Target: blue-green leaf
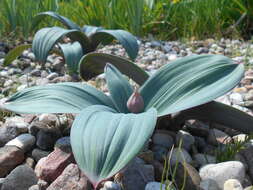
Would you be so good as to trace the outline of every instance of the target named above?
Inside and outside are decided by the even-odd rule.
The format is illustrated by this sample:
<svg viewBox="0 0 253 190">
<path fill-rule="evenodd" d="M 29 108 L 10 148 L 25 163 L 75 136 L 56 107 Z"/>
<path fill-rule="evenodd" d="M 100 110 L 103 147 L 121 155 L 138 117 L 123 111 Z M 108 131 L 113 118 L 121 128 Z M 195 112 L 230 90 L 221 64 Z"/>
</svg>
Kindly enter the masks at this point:
<svg viewBox="0 0 253 190">
<path fill-rule="evenodd" d="M 161 116 L 180 111 L 206 103 L 226 93 L 237 85 L 243 76 L 244 72 L 244 68 L 243 65 L 234 64 L 232 60 L 226 57 L 219 55 L 196 55 L 187 57 L 177 60 L 172 63 L 168 64 L 161 68 L 145 82 L 140 91 L 141 94 L 144 100 L 146 110 L 152 107 L 156 108 L 159 116 Z"/>
<path fill-rule="evenodd" d="M 99 27 L 95 26 L 85 25 L 84 27 L 83 25 L 82 31 L 89 37 L 93 34 L 94 34 L 99 31 L 103 29 L 103 27 Z"/>
<path fill-rule="evenodd" d="M 115 39 L 119 41 L 122 45 L 128 54 L 131 59 L 133 60 L 137 57 L 139 49 L 139 48 L 136 37 L 134 36 L 130 33 L 126 31 L 122 30 L 100 30 L 90 36 L 91 42 L 92 40 L 93 47 L 95 47 L 99 45 L 101 43 L 105 45 L 109 44 L 113 39 Z"/>
<path fill-rule="evenodd" d="M 59 46 L 61 49 L 63 53 L 65 61 L 70 72 L 73 73 L 78 73 L 79 63 L 83 55 L 83 51 L 82 47 L 79 42 L 75 42 L 73 43 L 63 44 L 59 44 Z"/>
<path fill-rule="evenodd" d="M 89 106 L 94 105 L 105 105 L 114 108 L 113 104 L 110 98 L 101 92 L 94 88 L 90 86 L 78 83 L 60 83 L 58 84 L 53 84 L 44 86 L 40 86 L 28 88 L 16 93 L 7 100 L 2 107 L 8 110 L 20 113 L 74 113 L 79 113 L 83 109 Z"/>
<path fill-rule="evenodd" d="M 83 110 L 76 118 L 71 129 L 71 144 L 75 159 L 80 168 L 96 188 L 100 182 L 114 175 L 127 165 L 140 151 L 151 136 L 156 124 L 156 120 L 157 118 L 155 109 L 151 109 L 144 113 L 138 114 L 128 114 L 116 113 L 116 111 L 110 108 L 103 106 L 92 106 Z"/>
<path fill-rule="evenodd" d="M 71 30 L 65 29 L 58 27 L 54 27 L 50 28 L 44 28 L 40 30 L 35 34 L 32 46 L 32 50 L 34 53 L 37 60 L 41 62 L 46 62 L 47 57 L 50 51 L 53 47 L 63 36 L 67 36 L 71 38 L 74 41 L 78 41 L 81 45 L 83 49 L 84 53 L 89 50 L 90 46 L 90 42 L 88 38 L 80 31 L 76 30 Z"/>
<path fill-rule="evenodd" d="M 107 64 L 105 68 L 105 72 L 106 80 L 108 86 L 109 92 L 110 90 L 110 95 L 115 106 L 119 112 L 124 113 L 128 113 L 127 102 L 129 98 L 133 92 L 133 90 L 131 86 L 124 76 L 116 69 L 113 65 Z"/>
<path fill-rule="evenodd" d="M 109 63 L 115 66 L 119 71 L 133 80 L 140 85 L 141 85 L 148 79 L 149 75 L 145 71 L 129 60 L 123 58 L 118 56 L 108 54 L 100 53 L 89 53 L 84 56 L 81 60 L 79 66 L 80 64 L 80 73 L 81 77 L 85 80 L 88 80 L 102 73 L 103 73 L 106 63 Z"/>
<path fill-rule="evenodd" d="M 76 24 L 67 18 L 58 14 L 58 13 L 50 11 L 46 11 L 48 12 L 42 12 L 37 15 L 34 19 L 36 22 L 34 23 L 38 24 L 44 17 L 49 16 L 55 19 L 60 22 L 64 25 L 69 29 L 73 29 L 80 30 L 80 27 Z"/>
</svg>

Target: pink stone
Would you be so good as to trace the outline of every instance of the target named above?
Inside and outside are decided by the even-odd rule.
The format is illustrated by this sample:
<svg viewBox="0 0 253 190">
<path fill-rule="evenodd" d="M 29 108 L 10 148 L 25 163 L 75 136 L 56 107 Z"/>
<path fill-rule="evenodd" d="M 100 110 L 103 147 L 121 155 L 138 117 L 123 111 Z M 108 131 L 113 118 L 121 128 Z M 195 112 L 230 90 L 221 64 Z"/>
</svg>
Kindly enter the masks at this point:
<svg viewBox="0 0 253 190">
<path fill-rule="evenodd" d="M 87 190 L 88 182 L 87 178 L 84 175 L 79 169 L 77 165 L 75 164 L 69 164 L 62 173 L 47 189 L 48 190 Z"/>
<path fill-rule="evenodd" d="M 58 148 L 57 148 L 52 152 L 48 155 L 48 156 L 41 159 L 40 159 L 35 168 L 35 172 L 38 178 L 48 182 L 49 183 L 53 182 L 58 176 L 60 176 L 63 171 L 70 163 L 74 163 L 74 157 L 72 153 L 73 152 L 65 152 Z"/>
</svg>

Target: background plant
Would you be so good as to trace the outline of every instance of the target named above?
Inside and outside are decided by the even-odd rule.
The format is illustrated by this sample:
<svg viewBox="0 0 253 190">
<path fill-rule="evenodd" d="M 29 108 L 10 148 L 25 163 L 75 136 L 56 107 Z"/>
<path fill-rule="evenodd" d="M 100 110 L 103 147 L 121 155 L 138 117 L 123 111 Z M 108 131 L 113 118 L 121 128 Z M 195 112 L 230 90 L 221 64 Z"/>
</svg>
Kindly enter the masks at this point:
<svg viewBox="0 0 253 190">
<path fill-rule="evenodd" d="M 34 31 L 31 25 L 33 16 L 40 12 L 51 10 L 56 11 L 60 14 L 72 20 L 79 25 L 87 25 L 102 26 L 108 29 L 121 29 L 129 31 L 138 36 L 148 36 L 148 34 L 152 34 L 164 40 L 194 37 L 196 39 L 200 39 L 209 37 L 236 36 L 250 37 L 252 33 L 252 25 L 253 21 L 252 10 L 252 0 L 182 0 L 178 1 L 164 0 L 131 0 L 127 1 L 105 0 L 98 1 L 94 0 L 81 1 L 83 0 L 67 1 L 61 1 L 39 0 L 35 1 L 29 0 L 2 0 L 0 3 L 0 34 L 5 35 L 11 33 L 22 34 L 18 37 L 31 36 Z M 43 24 L 35 28 L 48 25 L 49 19 Z M 50 21 L 53 25 L 55 22 Z"/>
</svg>

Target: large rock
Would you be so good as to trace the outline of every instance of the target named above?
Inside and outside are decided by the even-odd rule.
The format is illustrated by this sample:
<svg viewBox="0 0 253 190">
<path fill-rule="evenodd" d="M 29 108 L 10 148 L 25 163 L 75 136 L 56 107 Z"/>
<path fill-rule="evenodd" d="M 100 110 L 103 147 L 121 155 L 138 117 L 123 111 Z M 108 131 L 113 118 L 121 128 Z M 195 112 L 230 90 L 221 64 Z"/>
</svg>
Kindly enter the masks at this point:
<svg viewBox="0 0 253 190">
<path fill-rule="evenodd" d="M 70 163 L 74 163 L 74 158 L 72 152 L 65 152 L 60 149 L 56 148 L 53 152 L 51 152 L 48 156 L 41 159 L 40 159 L 35 168 L 35 172 L 37 176 L 37 177 L 50 183 L 54 181 L 63 171 Z"/>
<path fill-rule="evenodd" d="M 1 190 L 26 190 L 31 186 L 37 183 L 38 180 L 33 170 L 29 167 L 25 165 L 21 165 L 21 166 L 16 167 L 5 179 L 2 185 L 2 186 Z"/>
<path fill-rule="evenodd" d="M 11 146 L 16 146 L 23 150 L 25 152 L 29 151 L 34 145 L 36 140 L 35 137 L 29 134 L 22 134 L 18 136 L 14 139 L 10 141 L 6 144 L 8 146 L 13 145 Z"/>
<path fill-rule="evenodd" d="M 123 189 L 130 190 L 144 190 L 147 183 L 149 182 L 154 181 L 154 169 L 152 165 L 147 165 L 141 164 L 136 161 L 136 159 L 134 159 L 122 173 L 121 183 L 123 187 Z"/>
<path fill-rule="evenodd" d="M 47 189 L 48 190 L 86 190 L 89 184 L 88 180 L 87 179 L 78 167 L 78 166 L 74 164 L 71 164 L 67 166 L 62 173 Z"/>
<path fill-rule="evenodd" d="M 176 174 L 175 179 L 176 183 L 180 190 L 181 189 L 184 187 L 187 187 L 187 189 L 195 190 L 199 190 L 200 181 L 201 181 L 199 174 L 196 169 L 191 166 L 190 164 L 184 163 L 179 163 L 176 169 Z"/>
<path fill-rule="evenodd" d="M 0 149 L 0 177 L 4 177 L 7 174 L 18 165 L 22 163 L 23 162 L 25 157 L 24 158 L 24 153 L 22 150 L 15 146 L 6 146 L 1 148 Z"/>
<path fill-rule="evenodd" d="M 236 161 L 227 161 L 229 162 L 224 162 L 216 164 L 211 164 L 207 165 L 202 168 L 201 168 L 199 173 L 202 180 L 210 179 L 215 180 L 221 190 L 222 189 L 225 182 L 229 179 L 236 179 L 240 181 L 242 183 L 244 179 L 245 175 L 245 169 L 244 165 L 240 162 Z"/>
</svg>

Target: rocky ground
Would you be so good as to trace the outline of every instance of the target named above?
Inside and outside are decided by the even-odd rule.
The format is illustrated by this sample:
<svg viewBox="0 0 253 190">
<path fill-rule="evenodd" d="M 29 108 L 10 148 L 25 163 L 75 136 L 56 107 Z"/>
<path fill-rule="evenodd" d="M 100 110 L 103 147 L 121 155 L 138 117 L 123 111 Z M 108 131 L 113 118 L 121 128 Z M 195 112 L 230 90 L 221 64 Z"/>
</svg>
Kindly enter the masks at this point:
<svg viewBox="0 0 253 190">
<path fill-rule="evenodd" d="M 237 131 L 232 130 L 227 127 L 194 120 L 188 120 L 180 131 L 156 130 L 147 148 L 136 157 L 128 167 L 111 179 L 103 184 L 102 190 L 156 190 L 165 189 L 165 183 L 169 185 L 171 189 L 202 190 L 248 190 L 253 189 L 253 141 L 248 136 Z M 69 133 L 74 116 L 70 114 L 17 115 L 7 112 L 0 112 L 0 190 L 68 190 L 72 189 L 79 190 L 88 189 L 90 185 L 86 178 L 79 170 L 71 152 Z M 253 71 L 250 67 L 253 63 L 253 45 L 249 42 L 242 42 L 238 40 L 223 40 L 217 41 L 210 39 L 209 40 L 184 43 L 178 42 L 140 41 L 140 47 L 139 56 L 136 61 L 139 66 L 151 73 L 163 65 L 183 56 L 206 53 L 223 54 L 232 58 L 237 62 L 243 62 L 247 68 L 244 78 L 236 88 L 218 100 L 253 115 Z M 3 67 L 4 58 L 9 49 L 9 44 L 0 43 L 0 100 L 6 98 L 15 92 L 31 86 L 52 83 L 72 81 L 71 77 L 65 73 L 63 59 L 55 55 L 49 56 L 44 68 L 37 64 L 33 53 L 28 50 L 23 52 L 22 56 L 7 67 Z M 98 50 L 107 53 L 126 56 L 125 51 L 118 45 L 112 45 Z M 103 74 L 87 83 L 107 92 Z M 166 171 L 164 160 L 164 155 L 169 155 L 170 172 L 175 171 L 174 178 L 162 179 L 162 174 Z M 161 187 L 161 179 L 164 183 Z"/>
</svg>

